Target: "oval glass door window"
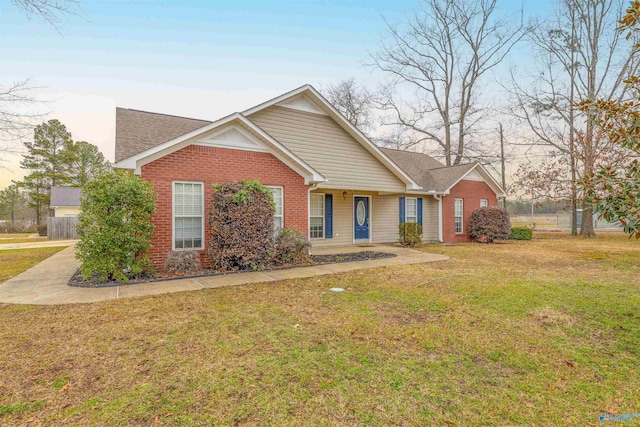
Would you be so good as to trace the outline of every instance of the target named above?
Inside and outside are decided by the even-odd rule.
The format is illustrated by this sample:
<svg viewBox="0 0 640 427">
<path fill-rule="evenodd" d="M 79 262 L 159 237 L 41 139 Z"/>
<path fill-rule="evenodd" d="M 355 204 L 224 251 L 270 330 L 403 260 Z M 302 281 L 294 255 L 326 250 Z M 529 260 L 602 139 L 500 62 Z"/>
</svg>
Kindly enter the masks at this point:
<svg viewBox="0 0 640 427">
<path fill-rule="evenodd" d="M 366 216 L 366 214 L 365 205 L 363 201 L 359 201 L 357 205 L 356 214 L 357 221 L 359 226 L 363 226 L 365 222 Z"/>
</svg>

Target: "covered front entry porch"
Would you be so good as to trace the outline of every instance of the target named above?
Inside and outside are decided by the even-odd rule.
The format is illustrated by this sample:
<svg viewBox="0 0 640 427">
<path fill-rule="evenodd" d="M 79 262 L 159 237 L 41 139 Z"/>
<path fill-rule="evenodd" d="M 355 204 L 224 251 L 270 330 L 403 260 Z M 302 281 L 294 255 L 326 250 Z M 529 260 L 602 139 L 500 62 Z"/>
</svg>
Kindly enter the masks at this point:
<svg viewBox="0 0 640 427">
<path fill-rule="evenodd" d="M 400 195 L 382 195 L 369 191 L 320 189 L 310 192 L 310 216 L 309 220 L 310 228 L 310 239 L 314 248 L 380 243 L 392 243 L 398 241 L 398 204 Z"/>
<path fill-rule="evenodd" d="M 400 204 L 407 197 L 412 197 L 406 194 L 381 194 L 377 192 L 353 190 L 331 189 L 318 189 L 310 192 L 309 207 L 309 236 L 313 248 L 322 248 L 353 245 L 394 243 L 398 241 L 399 235 L 398 227 L 401 215 Z M 415 196 L 421 199 L 421 219 L 423 226 L 423 242 L 438 242 L 438 202 L 431 196 Z"/>
</svg>

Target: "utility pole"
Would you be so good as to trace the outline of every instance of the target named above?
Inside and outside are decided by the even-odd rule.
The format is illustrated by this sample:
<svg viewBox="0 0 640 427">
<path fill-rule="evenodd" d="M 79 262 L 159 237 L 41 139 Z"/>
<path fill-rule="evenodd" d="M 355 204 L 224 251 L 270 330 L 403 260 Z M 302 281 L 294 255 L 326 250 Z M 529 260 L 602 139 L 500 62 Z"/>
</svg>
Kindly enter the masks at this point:
<svg viewBox="0 0 640 427">
<path fill-rule="evenodd" d="M 501 174 L 502 184 L 502 188 L 506 193 L 506 180 L 505 163 L 504 144 L 504 140 L 502 123 L 499 123 L 500 142 L 501 152 Z M 503 206 L 505 209 L 507 208 L 506 195 L 503 199 Z"/>
</svg>

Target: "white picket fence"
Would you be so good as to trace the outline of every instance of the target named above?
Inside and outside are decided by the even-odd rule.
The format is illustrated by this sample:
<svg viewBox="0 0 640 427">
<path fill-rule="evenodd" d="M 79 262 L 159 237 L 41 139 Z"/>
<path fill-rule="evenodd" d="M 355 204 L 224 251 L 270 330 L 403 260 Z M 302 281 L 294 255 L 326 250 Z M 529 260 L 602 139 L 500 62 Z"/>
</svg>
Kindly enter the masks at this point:
<svg viewBox="0 0 640 427">
<path fill-rule="evenodd" d="M 77 228 L 79 222 L 77 217 L 47 217 L 47 239 L 78 239 Z"/>
</svg>

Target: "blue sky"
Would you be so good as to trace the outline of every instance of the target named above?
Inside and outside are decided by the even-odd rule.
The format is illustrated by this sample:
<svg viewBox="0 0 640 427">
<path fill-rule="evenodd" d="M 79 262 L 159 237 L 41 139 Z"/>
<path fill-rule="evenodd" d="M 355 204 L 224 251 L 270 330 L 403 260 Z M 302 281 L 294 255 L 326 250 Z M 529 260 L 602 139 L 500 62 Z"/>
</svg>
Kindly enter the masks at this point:
<svg viewBox="0 0 640 427">
<path fill-rule="evenodd" d="M 231 112 L 242 110 L 307 82 L 319 87 L 353 76 L 374 87 L 381 77 L 363 65 L 369 53 L 376 50 L 385 28 L 384 18 L 396 23 L 417 9 L 421 3 L 414 0 L 379 1 L 224 1 L 82 1 L 79 15 L 62 18 L 59 32 L 37 18 L 29 20 L 8 0 L 0 0 L 0 81 L 4 84 L 28 78 L 42 88 L 41 95 L 50 101 L 44 108 L 66 124 L 76 139 L 84 139 L 99 146 L 108 158 L 112 158 L 115 122 L 114 111 L 116 106 L 127 107 L 213 120 Z M 0 173 L 0 189 L 21 174 L 16 166 L 19 156 L 5 156 L 5 170 Z M 548 1 L 533 1 L 525 7 L 528 14 L 542 14 L 550 7 Z M 498 3 L 504 12 L 518 10 L 519 2 L 504 0 Z"/>
</svg>

